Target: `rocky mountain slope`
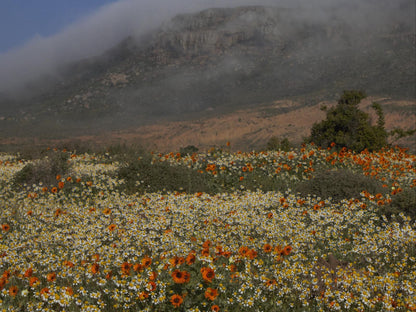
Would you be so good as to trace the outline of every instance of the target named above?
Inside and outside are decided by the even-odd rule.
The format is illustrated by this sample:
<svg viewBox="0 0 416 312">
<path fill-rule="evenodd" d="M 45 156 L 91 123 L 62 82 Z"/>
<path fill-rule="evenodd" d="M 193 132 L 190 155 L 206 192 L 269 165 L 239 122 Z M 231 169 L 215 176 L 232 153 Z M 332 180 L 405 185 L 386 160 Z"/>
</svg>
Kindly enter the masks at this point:
<svg viewBox="0 0 416 312">
<path fill-rule="evenodd" d="M 255 109 L 260 106 L 271 105 L 277 100 L 293 100 L 302 107 L 312 106 L 323 100 L 335 100 L 344 89 L 359 88 L 374 96 L 411 100 L 415 99 L 416 72 L 415 55 L 415 29 L 409 21 L 383 23 L 381 27 L 359 27 L 341 17 L 336 11 L 327 12 L 329 17 L 324 20 L 309 15 L 306 10 L 251 6 L 228 9 L 210 9 L 194 14 L 178 15 L 155 31 L 142 38 L 126 38 L 117 46 L 100 56 L 63 67 L 58 78 L 47 77 L 28 86 L 29 95 L 20 98 L 0 97 L 0 129 L 4 136 L 17 135 L 32 135 L 52 138 L 71 135 L 91 134 L 169 120 L 182 120 L 229 113 L 237 109 Z M 281 113 L 289 113 L 293 107 L 274 107 Z"/>
</svg>

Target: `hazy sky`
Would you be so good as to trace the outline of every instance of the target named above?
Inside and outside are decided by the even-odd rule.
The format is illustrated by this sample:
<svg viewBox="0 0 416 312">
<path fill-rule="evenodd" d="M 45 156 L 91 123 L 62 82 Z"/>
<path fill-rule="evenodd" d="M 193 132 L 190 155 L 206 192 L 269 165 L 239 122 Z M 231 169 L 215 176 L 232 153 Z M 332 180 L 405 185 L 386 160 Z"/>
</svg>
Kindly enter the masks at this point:
<svg viewBox="0 0 416 312">
<path fill-rule="evenodd" d="M 112 2 L 116 2 L 118 0 L 0 0 L 0 53 L 16 47 L 23 44 L 27 41 L 38 36 L 45 37 L 53 35 L 59 32 L 64 28 L 82 18 L 87 16 L 95 11 L 100 7 Z"/>
<path fill-rule="evenodd" d="M 355 22 L 355 15 L 361 13 L 362 17 L 360 21 L 371 22 L 371 17 L 378 23 L 383 23 L 383 19 L 391 15 L 400 4 L 404 2 L 411 3 L 415 0 L 0 0 L 0 93 L 16 87 L 45 74 L 53 74 L 58 65 L 83 58 L 101 54 L 107 49 L 111 48 L 129 35 L 139 35 L 158 26 L 165 20 L 175 14 L 196 11 L 204 8 L 224 6 L 253 5 L 265 4 L 283 6 L 307 6 L 316 10 L 318 18 L 326 18 L 318 11 L 327 6 L 347 7 L 345 16 L 347 20 Z M 414 20 L 414 3 L 409 8 L 410 20 Z M 388 15 L 373 15 L 373 11 L 383 12 Z"/>
</svg>

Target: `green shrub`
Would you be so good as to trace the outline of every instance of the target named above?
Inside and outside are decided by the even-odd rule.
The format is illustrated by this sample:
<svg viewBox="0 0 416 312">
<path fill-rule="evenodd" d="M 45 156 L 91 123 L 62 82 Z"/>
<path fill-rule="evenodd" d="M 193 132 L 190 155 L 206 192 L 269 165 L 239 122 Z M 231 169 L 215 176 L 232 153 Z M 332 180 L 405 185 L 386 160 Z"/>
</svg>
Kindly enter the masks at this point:
<svg viewBox="0 0 416 312">
<path fill-rule="evenodd" d="M 195 170 L 184 166 L 173 166 L 168 163 L 162 162 L 151 163 L 151 157 L 144 157 L 130 162 L 120 168 L 117 173 L 117 178 L 125 180 L 121 189 L 128 193 L 161 192 L 183 191 L 189 193 L 202 192 L 211 193 L 215 193 L 218 189 L 213 177 L 207 176 L 207 174 L 202 174 Z"/>
<path fill-rule="evenodd" d="M 278 191 L 283 192 L 290 188 L 294 185 L 294 182 L 289 180 L 287 177 L 280 177 L 278 178 L 269 176 L 266 172 L 255 172 L 244 178 L 244 180 L 240 184 L 244 186 L 244 189 L 252 191 L 260 190 L 265 192 L 272 191 Z"/>
<path fill-rule="evenodd" d="M 193 145 L 189 145 L 185 147 L 181 147 L 179 152 L 182 157 L 186 156 L 191 155 L 198 152 L 198 148 Z"/>
<path fill-rule="evenodd" d="M 302 196 L 315 195 L 324 199 L 331 197 L 338 202 L 343 199 L 360 198 L 360 193 L 365 190 L 372 194 L 383 193 L 382 183 L 369 177 L 363 175 L 359 173 L 355 173 L 346 169 L 334 169 L 336 170 L 321 169 L 309 180 L 301 182 L 296 186 L 295 191 L 299 192 Z"/>
<path fill-rule="evenodd" d="M 43 158 L 33 162 L 26 165 L 19 171 L 14 175 L 12 182 L 15 187 L 20 187 L 36 185 L 40 183 L 47 186 L 51 185 L 56 184 L 56 175 L 63 175 L 67 173 L 69 169 L 68 158 L 69 160 L 69 154 L 65 152 L 55 151 L 49 151 L 47 156 Z"/>
<path fill-rule="evenodd" d="M 266 145 L 266 150 L 276 150 L 289 151 L 291 146 L 291 145 L 288 139 L 286 138 L 281 139 L 276 136 L 272 136 L 268 141 Z"/>
<path fill-rule="evenodd" d="M 387 205 L 380 206 L 379 211 L 378 211 L 380 215 L 385 215 L 388 219 L 392 219 L 392 215 L 396 216 L 396 220 L 400 221 L 401 219 L 397 218 L 400 213 L 404 213 L 405 215 L 410 217 L 413 221 L 416 220 L 416 188 L 408 188 L 403 190 L 403 191 L 392 197 L 392 202 Z"/>
<path fill-rule="evenodd" d="M 378 116 L 378 121 L 376 126 L 371 126 L 369 115 L 359 109 L 358 106 L 361 100 L 367 96 L 361 91 L 352 90 L 345 91 L 339 100 L 338 105 L 328 110 L 326 119 L 319 123 L 315 123 L 311 130 L 311 135 L 308 140 L 322 147 L 328 147 L 334 142 L 338 148 L 344 147 L 361 153 L 365 148 L 371 151 L 378 150 L 387 145 L 387 140 L 388 134 L 384 128 L 384 117 L 383 112 L 379 104 L 373 102 L 373 106 Z"/>
</svg>

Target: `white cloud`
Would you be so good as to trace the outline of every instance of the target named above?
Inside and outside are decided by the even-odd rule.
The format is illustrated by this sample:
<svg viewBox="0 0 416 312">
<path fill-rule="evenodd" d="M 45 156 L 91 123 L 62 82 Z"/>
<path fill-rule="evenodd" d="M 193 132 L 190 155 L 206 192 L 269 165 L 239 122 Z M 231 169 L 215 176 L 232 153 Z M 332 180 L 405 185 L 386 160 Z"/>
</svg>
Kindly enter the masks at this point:
<svg viewBox="0 0 416 312">
<path fill-rule="evenodd" d="M 48 37 L 36 36 L 21 47 L 0 55 L 0 92 L 22 85 L 26 82 L 34 79 L 40 75 L 53 74 L 58 65 L 68 62 L 100 54 L 130 35 L 138 36 L 159 25 L 169 17 L 177 13 L 190 12 L 209 7 L 217 7 L 247 5 L 251 4 L 258 5 L 263 4 L 267 5 L 298 6 L 320 7 L 345 3 L 360 5 L 359 9 L 363 7 L 362 3 L 366 3 L 372 8 L 383 9 L 383 5 L 377 5 L 381 0 L 374 1 L 370 0 L 363 1 L 353 0 L 348 1 L 343 0 L 244 0 L 121 0 L 103 7 L 93 14 L 82 19 L 71 25 L 58 34 Z M 353 12 L 360 12 L 355 7 L 355 11 L 347 10 L 346 14 L 352 14 L 348 18 L 355 18 Z M 397 0 L 396 4 L 405 1 L 409 2 L 410 0 Z"/>
</svg>

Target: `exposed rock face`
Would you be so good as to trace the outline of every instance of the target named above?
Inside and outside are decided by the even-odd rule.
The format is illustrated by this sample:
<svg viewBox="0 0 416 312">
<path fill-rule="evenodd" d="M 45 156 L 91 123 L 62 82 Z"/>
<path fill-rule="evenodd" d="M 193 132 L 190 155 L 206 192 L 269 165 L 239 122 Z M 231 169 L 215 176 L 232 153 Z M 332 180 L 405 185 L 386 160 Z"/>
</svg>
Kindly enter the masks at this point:
<svg viewBox="0 0 416 312">
<path fill-rule="evenodd" d="M 264 39 L 264 32 L 265 26 L 271 22 L 263 18 L 267 8 L 259 7 L 253 7 L 249 8 L 240 8 L 236 10 L 226 9 L 212 9 L 204 11 L 196 15 L 179 15 L 163 27 L 163 32 L 159 33 L 158 42 L 162 47 L 173 49 L 185 53 L 215 53 L 229 48 L 239 43 L 253 41 L 257 38 L 261 40 Z"/>
<path fill-rule="evenodd" d="M 251 6 L 232 9 L 209 9 L 196 14 L 179 15 L 164 25 L 156 40 L 156 45 L 160 48 L 168 49 L 176 52 L 192 54 L 211 53 L 219 53 L 238 45 L 257 47 L 271 46 L 283 49 L 295 38 L 303 40 L 313 36 L 317 45 L 323 40 L 330 40 L 338 44 L 347 39 L 342 32 L 348 29 L 341 21 L 335 20 L 329 25 L 320 25 L 312 20 L 306 20 L 301 17 L 303 13 L 298 16 L 293 10 L 270 7 Z"/>
</svg>

